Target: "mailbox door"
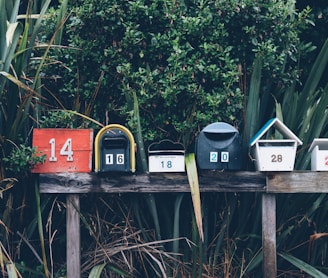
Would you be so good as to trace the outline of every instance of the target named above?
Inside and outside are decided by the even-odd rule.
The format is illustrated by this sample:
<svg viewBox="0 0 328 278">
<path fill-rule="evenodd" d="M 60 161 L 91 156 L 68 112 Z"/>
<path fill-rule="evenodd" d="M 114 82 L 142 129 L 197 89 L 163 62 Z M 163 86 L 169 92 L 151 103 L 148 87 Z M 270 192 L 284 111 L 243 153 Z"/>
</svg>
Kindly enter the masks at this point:
<svg viewBox="0 0 328 278">
<path fill-rule="evenodd" d="M 234 134 L 234 139 L 231 145 L 229 145 L 225 150 L 224 148 L 221 152 L 222 159 L 221 158 L 222 169 L 233 170 L 240 170 L 241 168 L 241 161 L 242 163 L 241 156 L 241 146 L 239 133 Z M 224 157 L 222 153 L 228 153 L 225 155 L 229 158 L 223 161 Z"/>
<path fill-rule="evenodd" d="M 126 151 L 126 149 L 105 149 L 102 154 L 101 168 L 100 171 L 103 172 L 117 171 L 120 172 L 128 172 L 129 170 L 129 165 L 126 161 L 129 159 L 129 155 Z"/>
<path fill-rule="evenodd" d="M 255 145 L 255 149 L 256 169 L 259 171 L 291 171 L 294 169 L 295 155 L 296 157 L 297 142 L 294 140 L 259 140 Z"/>
<path fill-rule="evenodd" d="M 102 135 L 100 147 L 100 172 L 108 172 L 113 171 L 122 172 L 126 172 L 130 171 L 130 143 L 128 138 L 123 131 L 119 130 L 112 129 L 106 132 Z"/>
<path fill-rule="evenodd" d="M 185 155 L 185 150 L 184 146 L 180 143 L 172 141 L 168 139 L 165 139 L 159 142 L 155 142 L 150 145 L 148 149 L 149 172 L 185 172 L 185 160 L 184 153 Z"/>
<path fill-rule="evenodd" d="M 169 152 L 159 152 L 154 154 L 150 154 L 149 157 L 149 172 L 184 172 L 185 170 L 185 162 L 184 151 L 180 152 L 173 152 L 175 151 Z"/>
<path fill-rule="evenodd" d="M 216 138 L 214 133 L 209 136 L 204 132 L 201 132 L 197 140 L 196 155 L 197 164 L 200 169 L 217 170 L 239 170 L 241 167 L 241 160 L 240 156 L 241 150 L 239 133 L 229 134 L 225 134 L 226 140 L 220 141 L 222 137 L 218 136 Z M 228 140 L 229 144 L 226 144 Z"/>
</svg>

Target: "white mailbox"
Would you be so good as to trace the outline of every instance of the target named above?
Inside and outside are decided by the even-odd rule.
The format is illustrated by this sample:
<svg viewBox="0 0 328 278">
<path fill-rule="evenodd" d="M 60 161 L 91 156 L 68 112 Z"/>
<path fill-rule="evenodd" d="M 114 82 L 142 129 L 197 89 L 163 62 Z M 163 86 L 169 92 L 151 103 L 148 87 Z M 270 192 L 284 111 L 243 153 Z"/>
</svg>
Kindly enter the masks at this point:
<svg viewBox="0 0 328 278">
<path fill-rule="evenodd" d="M 185 172 L 185 150 L 183 145 L 179 143 L 175 143 L 170 140 L 166 139 L 159 142 L 153 143 L 149 146 L 148 151 L 149 172 Z"/>
<path fill-rule="evenodd" d="M 309 152 L 311 152 L 311 170 L 314 171 L 328 171 L 328 138 L 317 138 L 315 139 L 314 139 L 309 149 Z"/>
<path fill-rule="evenodd" d="M 251 140 L 248 145 L 252 148 L 252 154 L 254 155 L 256 170 L 261 171 L 292 171 L 294 168 L 297 146 L 302 145 L 302 141 L 285 125 L 277 118 L 273 118 L 268 121 L 257 133 Z M 274 129 L 287 139 L 261 139 L 271 128 L 276 128 Z"/>
</svg>

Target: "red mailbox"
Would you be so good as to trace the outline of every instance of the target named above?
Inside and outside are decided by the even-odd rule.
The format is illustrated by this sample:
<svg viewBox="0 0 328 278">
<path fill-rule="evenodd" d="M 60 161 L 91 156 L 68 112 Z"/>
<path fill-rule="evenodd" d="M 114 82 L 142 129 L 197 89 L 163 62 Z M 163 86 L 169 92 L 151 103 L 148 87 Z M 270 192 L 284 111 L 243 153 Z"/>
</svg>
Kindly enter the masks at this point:
<svg viewBox="0 0 328 278">
<path fill-rule="evenodd" d="M 82 129 L 48 128 L 43 128 L 41 129 L 34 129 L 32 143 L 33 147 L 37 147 L 37 151 L 42 153 L 39 155 L 46 155 L 46 159 L 45 163 L 36 165 L 32 170 L 33 173 L 47 173 L 70 172 L 91 172 L 92 166 L 93 129 Z"/>
</svg>

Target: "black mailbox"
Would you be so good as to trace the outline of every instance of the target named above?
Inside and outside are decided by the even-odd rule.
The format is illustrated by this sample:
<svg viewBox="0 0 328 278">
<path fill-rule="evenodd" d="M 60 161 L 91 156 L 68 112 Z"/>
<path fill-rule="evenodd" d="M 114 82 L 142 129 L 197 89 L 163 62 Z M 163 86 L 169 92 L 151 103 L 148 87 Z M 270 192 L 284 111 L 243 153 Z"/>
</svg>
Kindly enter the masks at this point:
<svg viewBox="0 0 328 278">
<path fill-rule="evenodd" d="M 117 124 L 113 124 L 103 127 L 98 133 L 95 139 L 95 172 L 135 172 L 135 144 L 134 139 L 132 133 L 128 129 L 123 126 Z"/>
<path fill-rule="evenodd" d="M 239 170 L 241 167 L 241 151 L 240 136 L 238 130 L 232 126 L 226 123 L 222 122 L 217 122 L 209 125 L 204 128 L 200 133 L 197 139 L 196 146 L 196 158 L 197 164 L 199 169 L 216 170 L 221 170 L 225 169 L 230 170 Z"/>
</svg>

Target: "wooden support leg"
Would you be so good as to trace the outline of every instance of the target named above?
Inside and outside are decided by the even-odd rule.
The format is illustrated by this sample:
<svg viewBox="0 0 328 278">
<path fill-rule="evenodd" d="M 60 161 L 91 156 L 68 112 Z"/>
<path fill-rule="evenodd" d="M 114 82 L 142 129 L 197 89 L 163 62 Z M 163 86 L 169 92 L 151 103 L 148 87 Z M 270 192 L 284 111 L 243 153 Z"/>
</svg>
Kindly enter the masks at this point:
<svg viewBox="0 0 328 278">
<path fill-rule="evenodd" d="M 276 277 L 277 273 L 276 250 L 276 198 L 274 194 L 267 194 L 263 193 L 262 196 L 262 235 L 263 257 L 263 278 L 271 278 Z"/>
<path fill-rule="evenodd" d="M 67 250 L 66 249 L 67 259 L 67 278 L 80 278 L 80 218 L 79 214 L 80 206 L 80 202 L 78 194 L 68 194 L 66 198 L 67 207 L 66 216 L 66 230 L 67 242 L 66 246 Z"/>
</svg>

